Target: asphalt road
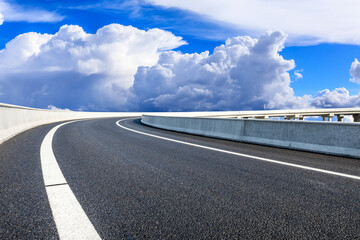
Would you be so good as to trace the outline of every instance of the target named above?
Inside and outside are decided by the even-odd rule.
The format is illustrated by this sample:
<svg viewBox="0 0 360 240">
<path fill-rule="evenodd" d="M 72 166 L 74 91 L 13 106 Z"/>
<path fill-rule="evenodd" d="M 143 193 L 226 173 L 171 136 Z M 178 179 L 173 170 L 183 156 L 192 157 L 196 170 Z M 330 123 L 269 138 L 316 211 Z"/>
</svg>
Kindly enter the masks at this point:
<svg viewBox="0 0 360 240">
<path fill-rule="evenodd" d="M 101 238 L 106 239 L 360 239 L 360 181 L 353 179 L 286 166 L 199 148 L 142 135 L 121 128 L 116 125 L 117 119 L 98 119 L 71 123 L 60 127 L 53 138 L 53 151 L 62 172 L 75 196 Z M 0 239 L 59 239 L 44 185 L 40 161 L 40 146 L 45 136 L 56 124 L 51 124 L 29 130 L 7 141 L 0 145 Z M 196 144 L 342 173 L 360 176 L 360 160 L 323 155 L 201 137 L 161 130 L 142 125 L 138 118 L 120 122 L 123 126 L 140 131 Z"/>
</svg>

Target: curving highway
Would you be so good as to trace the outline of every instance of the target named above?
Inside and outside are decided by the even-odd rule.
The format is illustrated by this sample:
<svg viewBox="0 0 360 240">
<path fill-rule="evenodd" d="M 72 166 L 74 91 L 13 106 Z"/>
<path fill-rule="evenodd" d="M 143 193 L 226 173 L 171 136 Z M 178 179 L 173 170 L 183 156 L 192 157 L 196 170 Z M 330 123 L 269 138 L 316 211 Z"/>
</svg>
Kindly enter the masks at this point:
<svg viewBox="0 0 360 240">
<path fill-rule="evenodd" d="M 22 133 L 0 145 L 0 239 L 181 239 L 335 239 L 355 239 L 360 237 L 360 160 L 241 143 L 184 134 L 152 128 L 141 124 L 140 119 L 128 119 L 108 118 L 67 123 L 59 127 L 59 123 L 41 126 Z M 53 128 L 53 136 L 48 134 Z M 45 136 L 49 139 L 46 146 Z"/>
</svg>

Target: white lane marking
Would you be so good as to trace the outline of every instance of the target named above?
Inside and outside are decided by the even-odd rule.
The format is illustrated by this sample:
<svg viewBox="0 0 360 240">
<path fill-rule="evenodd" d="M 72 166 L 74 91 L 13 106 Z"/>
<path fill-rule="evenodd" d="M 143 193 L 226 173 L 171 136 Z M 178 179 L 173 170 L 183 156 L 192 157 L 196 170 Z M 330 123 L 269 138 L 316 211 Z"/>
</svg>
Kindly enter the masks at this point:
<svg viewBox="0 0 360 240">
<path fill-rule="evenodd" d="M 322 169 L 295 164 L 280 161 L 267 158 L 259 157 L 251 155 L 234 152 L 216 148 L 209 147 L 202 145 L 181 141 L 160 136 L 142 132 L 125 127 L 120 124 L 120 122 L 126 120 L 130 120 L 128 119 L 123 119 L 116 122 L 116 124 L 120 127 L 129 131 L 161 139 L 182 144 L 214 151 L 230 154 L 243 157 L 254 159 L 267 162 L 283 165 L 302 169 L 333 175 L 339 176 L 352 179 L 360 180 L 359 176 L 341 173 Z"/>
<path fill-rule="evenodd" d="M 53 152 L 52 145 L 53 137 L 58 128 L 64 125 L 75 121 L 65 123 L 61 124 L 51 129 L 42 142 L 40 152 L 41 163 L 44 181 L 47 194 L 54 219 L 60 239 L 101 239 L 71 190 L 64 177 L 60 169 Z"/>
</svg>

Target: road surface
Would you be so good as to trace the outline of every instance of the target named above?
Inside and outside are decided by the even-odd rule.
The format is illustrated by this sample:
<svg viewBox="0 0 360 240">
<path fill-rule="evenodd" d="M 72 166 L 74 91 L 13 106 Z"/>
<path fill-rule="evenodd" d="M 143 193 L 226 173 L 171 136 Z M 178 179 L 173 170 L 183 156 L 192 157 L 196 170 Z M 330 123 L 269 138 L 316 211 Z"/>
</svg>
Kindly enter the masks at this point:
<svg viewBox="0 0 360 240">
<path fill-rule="evenodd" d="M 355 239 L 360 237 L 360 160 L 289 150 L 202 137 L 156 129 L 141 124 L 139 119 L 120 119 L 111 118 L 72 122 L 59 127 L 50 142 L 57 163 L 66 182 L 58 184 L 44 184 L 45 172 L 40 153 L 44 138 L 58 123 L 41 126 L 22 133 L 0 145 L 0 239 L 57 239 L 65 223 L 75 224 L 81 220 L 65 215 L 63 223 L 54 219 L 56 214 L 62 214 L 62 208 L 71 205 L 59 206 L 49 203 L 50 193 L 68 186 L 98 237 L 104 239 L 311 239 Z"/>
</svg>

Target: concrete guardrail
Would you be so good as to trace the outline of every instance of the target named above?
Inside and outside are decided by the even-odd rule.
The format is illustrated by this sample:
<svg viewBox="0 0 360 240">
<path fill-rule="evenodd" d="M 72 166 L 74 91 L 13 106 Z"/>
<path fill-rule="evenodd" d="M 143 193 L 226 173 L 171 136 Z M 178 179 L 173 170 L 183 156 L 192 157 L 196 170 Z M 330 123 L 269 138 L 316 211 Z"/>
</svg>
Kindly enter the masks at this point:
<svg viewBox="0 0 360 240">
<path fill-rule="evenodd" d="M 0 144 L 5 141 L 14 136 L 24 131 L 40 125 L 56 122 L 69 120 L 82 119 L 96 118 L 115 117 L 126 117 L 141 116 L 141 113 L 116 112 L 112 113 L 106 112 L 83 112 L 50 110 L 46 110 L 30 108 L 12 105 L 4 104 L 0 104 Z"/>
<path fill-rule="evenodd" d="M 351 117 L 354 122 L 360 122 L 360 108 L 329 108 L 317 109 L 297 109 L 275 110 L 268 110 L 246 111 L 238 111 L 236 112 L 232 111 L 228 111 L 210 112 L 206 115 L 202 114 L 203 117 L 207 116 L 208 117 L 228 118 L 251 119 L 271 119 L 282 118 L 285 120 L 306 120 L 307 118 L 320 117 L 324 121 L 330 121 L 335 120 L 339 122 L 343 122 L 346 117 Z M 349 118 L 346 120 L 349 121 Z"/>
<path fill-rule="evenodd" d="M 50 110 L 38 109 L 14 105 L 0 103 L 0 144 L 3 142 L 20 133 L 31 128 L 45 124 L 69 120 L 112 117 L 140 117 L 143 113 L 135 112 L 84 112 L 57 110 Z M 167 115 L 180 116 L 188 115 L 191 116 L 201 116 L 211 114 L 223 114 L 223 112 L 193 112 L 189 113 L 177 112 L 172 113 L 162 113 Z M 228 114 L 233 114 L 236 112 L 225 112 Z"/>
<path fill-rule="evenodd" d="M 240 119 L 216 118 L 169 116 L 164 116 L 148 115 L 144 114 L 141 121 L 147 125 L 159 128 L 181 132 L 217 138 L 243 142 L 300 150 L 350 157 L 360 158 L 360 123 L 300 121 Z"/>
<path fill-rule="evenodd" d="M 143 114 L 142 119 L 143 123 L 151 126 L 170 130 L 224 139 L 293 149 L 360 158 L 360 123 L 330 122 L 291 121 L 277 120 L 237 119 L 223 118 L 215 118 L 213 117 L 225 114 L 220 112 L 190 112 L 188 113 L 153 113 Z M 85 112 L 46 110 L 30 108 L 0 103 L 0 144 L 15 135 L 31 128 L 45 124 L 69 120 L 114 117 L 130 117 L 141 116 L 142 113 L 116 112 Z M 236 112 L 226 112 L 226 114 L 233 114 Z M 205 117 L 213 114 L 212 118 Z"/>
</svg>

